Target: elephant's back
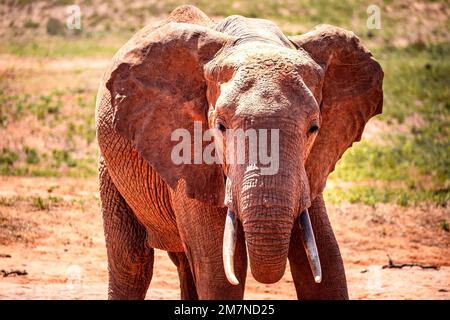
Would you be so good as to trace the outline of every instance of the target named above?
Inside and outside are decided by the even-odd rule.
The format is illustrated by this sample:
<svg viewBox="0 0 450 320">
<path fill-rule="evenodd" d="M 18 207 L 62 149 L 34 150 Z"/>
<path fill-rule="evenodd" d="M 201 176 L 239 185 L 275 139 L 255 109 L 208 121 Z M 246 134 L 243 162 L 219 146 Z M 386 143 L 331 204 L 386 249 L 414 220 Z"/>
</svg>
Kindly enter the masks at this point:
<svg viewBox="0 0 450 320">
<path fill-rule="evenodd" d="M 183 249 L 170 200 L 169 188 L 153 168 L 139 154 L 130 141 L 119 135 L 113 128 L 113 113 L 110 94 L 103 82 L 99 89 L 96 108 L 96 115 L 97 137 L 101 153 L 105 161 L 109 175 L 120 193 L 131 208 L 139 221 L 148 231 L 148 240 L 151 247 L 169 251 L 178 252 L 183 251 Z"/>
</svg>

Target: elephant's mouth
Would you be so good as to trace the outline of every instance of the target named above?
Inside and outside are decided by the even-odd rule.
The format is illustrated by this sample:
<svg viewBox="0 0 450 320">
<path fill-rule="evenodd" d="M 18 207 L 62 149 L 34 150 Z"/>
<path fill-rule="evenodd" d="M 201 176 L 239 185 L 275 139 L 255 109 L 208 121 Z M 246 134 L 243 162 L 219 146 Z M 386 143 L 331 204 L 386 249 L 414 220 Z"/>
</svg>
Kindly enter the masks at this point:
<svg viewBox="0 0 450 320">
<path fill-rule="evenodd" d="M 230 202 L 229 193 L 227 192 L 225 203 L 228 207 L 225 224 L 223 240 L 223 263 L 226 276 L 229 282 L 234 285 L 238 285 L 239 283 L 234 271 L 234 258 L 237 236 L 237 226 L 238 222 L 235 213 L 229 206 Z M 321 266 L 314 234 L 309 215 L 308 209 L 304 208 L 300 213 L 297 220 L 301 231 L 302 242 L 306 252 L 314 279 L 316 283 L 320 283 L 322 278 Z"/>
</svg>

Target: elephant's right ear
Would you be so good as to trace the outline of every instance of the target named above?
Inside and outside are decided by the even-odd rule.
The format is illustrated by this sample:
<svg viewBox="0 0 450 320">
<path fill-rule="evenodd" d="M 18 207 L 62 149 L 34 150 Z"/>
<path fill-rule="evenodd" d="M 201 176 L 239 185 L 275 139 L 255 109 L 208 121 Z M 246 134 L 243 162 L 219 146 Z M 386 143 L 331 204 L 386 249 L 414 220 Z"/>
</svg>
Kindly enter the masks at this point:
<svg viewBox="0 0 450 320">
<path fill-rule="evenodd" d="M 306 51 L 318 64 L 324 71 L 324 76 L 321 94 L 321 127 L 306 163 L 306 170 L 308 174 L 312 199 L 322 192 L 325 186 L 328 175 L 333 171 L 336 163 L 347 149 L 356 141 L 360 140 L 366 123 L 374 116 L 382 112 L 383 98 L 383 92 L 382 88 L 383 74 L 382 68 L 369 51 L 364 48 L 355 34 L 340 28 L 328 25 L 320 25 L 308 33 L 289 38 L 300 50 Z"/>
<path fill-rule="evenodd" d="M 172 141 L 171 136 L 176 129 L 183 129 L 177 132 L 190 133 L 191 150 L 194 150 L 194 122 L 201 123 L 203 131 L 208 129 L 206 117 L 207 110 L 206 85 L 203 73 L 203 65 L 214 57 L 217 52 L 228 42 L 228 36 L 203 26 L 170 22 L 147 34 L 142 34 L 133 38 L 117 53 L 115 66 L 106 85 L 111 95 L 111 102 L 114 112 L 113 120 L 115 130 L 121 135 L 131 141 L 140 154 L 158 173 L 169 186 L 175 189 L 180 179 L 185 180 L 187 196 L 202 201 L 215 204 L 223 203 L 224 191 L 224 181 L 221 166 L 216 164 L 194 164 L 194 152 L 191 151 L 190 163 L 175 164 L 171 156 L 173 148 L 181 141 Z"/>
</svg>

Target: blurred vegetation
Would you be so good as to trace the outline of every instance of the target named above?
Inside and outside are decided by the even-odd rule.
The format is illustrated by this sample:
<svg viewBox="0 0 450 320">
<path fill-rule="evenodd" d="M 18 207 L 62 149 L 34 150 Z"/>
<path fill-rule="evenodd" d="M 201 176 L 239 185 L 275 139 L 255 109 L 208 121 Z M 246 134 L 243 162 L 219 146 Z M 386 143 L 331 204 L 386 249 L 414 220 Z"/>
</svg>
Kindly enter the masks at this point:
<svg viewBox="0 0 450 320">
<path fill-rule="evenodd" d="M 94 112 L 91 95 L 79 94 L 76 100 L 76 108 L 78 114 L 66 115 L 61 114 L 63 96 L 73 96 L 73 92 L 64 93 L 59 90 L 54 90 L 50 93 L 37 96 L 26 94 L 11 95 L 0 89 L 0 128 L 8 129 L 8 125 L 20 121 L 37 121 L 38 127 L 51 129 L 63 126 L 65 135 L 57 138 L 62 141 L 64 148 L 48 148 L 41 150 L 37 148 L 23 145 L 15 149 L 4 147 L 0 150 L 0 175 L 55 176 L 67 176 L 86 177 L 97 174 L 96 166 L 97 152 L 91 152 L 92 148 L 87 148 L 95 143 L 95 135 Z M 41 139 L 49 139 L 44 135 Z"/>
<path fill-rule="evenodd" d="M 336 186 L 332 188 L 326 189 L 325 196 L 326 200 L 336 204 L 346 201 L 350 203 L 362 203 L 370 206 L 374 206 L 379 203 L 395 203 L 403 207 L 417 205 L 422 202 L 426 201 L 431 202 L 438 206 L 446 206 L 450 200 L 449 191 L 448 189 L 438 189 L 416 188 L 408 187 L 404 188 L 379 185 L 374 186 L 360 185 L 357 184 L 349 187 L 342 187 Z"/>
<path fill-rule="evenodd" d="M 51 149 L 50 153 L 44 152 L 39 152 L 33 148 L 26 147 L 16 151 L 9 148 L 4 148 L 0 149 L 0 175 L 19 176 L 34 176 L 55 177 L 59 176 L 80 177 L 91 177 L 97 174 L 96 154 L 87 156 L 80 158 L 74 158 L 72 151 L 64 149 Z"/>
<path fill-rule="evenodd" d="M 450 225 L 449 221 L 445 220 L 442 220 L 440 225 L 443 230 L 447 232 L 450 232 Z"/>
<path fill-rule="evenodd" d="M 46 39 L 45 41 L 34 41 L 26 38 L 22 39 L 22 38 L 11 39 L 6 42 L 0 42 L 0 53 L 6 53 L 21 56 L 52 57 L 79 56 L 99 56 L 112 55 L 118 48 L 122 44 L 126 41 L 126 37 L 124 36 L 119 39 L 115 38 L 111 38 L 110 40 L 96 37 L 87 37 L 73 38 L 69 41 L 64 37 L 58 37 Z M 127 35 L 131 36 L 131 33 Z"/>
<path fill-rule="evenodd" d="M 408 7 L 403 1 L 372 1 L 382 9 L 382 30 L 368 30 L 366 25 L 368 1 L 356 0 L 339 1 L 285 0 L 240 1 L 222 0 L 215 1 L 197 0 L 188 1 L 168 0 L 125 5 L 120 1 L 107 1 L 111 14 L 120 17 L 115 19 L 95 10 L 82 18 L 82 31 L 68 35 L 64 30 L 63 17 L 45 19 L 41 21 L 28 19 L 20 26 L 30 32 L 44 32 L 38 37 L 13 36 L 0 41 L 0 52 L 19 56 L 52 57 L 111 56 L 137 30 L 147 23 L 150 17 L 165 16 L 180 4 L 190 3 L 197 6 L 213 17 L 240 14 L 244 16 L 273 19 L 287 35 L 302 33 L 321 23 L 329 23 L 354 31 L 371 51 L 384 68 L 384 113 L 375 119 L 381 123 L 374 137 L 355 144 L 338 163 L 325 192 L 326 200 L 336 203 L 346 202 L 373 205 L 380 203 L 395 203 L 402 206 L 415 205 L 424 201 L 447 207 L 450 198 L 450 141 L 449 137 L 450 85 L 450 43 L 432 39 L 448 33 L 450 27 L 448 19 L 417 38 L 409 38 L 420 31 L 419 24 L 413 32 L 406 23 Z M 85 146 L 95 145 L 94 106 L 96 87 L 89 87 L 83 93 L 58 90 L 34 96 L 12 93 L 3 89 L 0 81 L 0 130 L 18 121 L 25 121 L 31 117 L 49 128 L 64 124 L 64 146 L 45 149 L 29 146 L 0 148 L 0 175 L 60 176 L 95 176 L 97 171 L 97 154 L 92 147 L 80 153 L 80 142 Z M 68 117 L 63 111 L 68 96 L 79 111 Z M 47 3 L 54 5 L 72 4 L 62 0 L 54 0 Z M 82 7 L 94 5 L 95 0 L 79 1 Z M 21 0 L 20 5 L 27 6 L 31 1 Z M 404 37 L 403 45 L 399 45 L 397 39 Z M 442 229 L 449 228 L 447 221 L 442 224 Z M 122 19 L 124 15 L 135 20 Z"/>
<path fill-rule="evenodd" d="M 416 32 L 420 34 L 417 43 L 429 43 L 434 38 L 446 37 L 450 26 L 450 22 L 446 21 L 428 32 L 421 33 L 419 24 L 414 32 L 408 29 L 411 25 L 406 25 L 408 18 L 408 1 L 374 0 L 369 3 L 364 0 L 269 0 L 253 1 L 219 0 L 215 1 L 201 0 L 169 0 L 159 1 L 155 0 L 131 2 L 124 0 L 81 0 L 76 2 L 81 7 L 82 25 L 81 30 L 70 30 L 65 26 L 66 16 L 65 10 L 45 15 L 40 22 L 28 19 L 16 26 L 12 20 L 11 30 L 14 36 L 0 43 L 0 53 L 9 53 L 18 55 L 51 56 L 110 55 L 136 31 L 159 17 L 164 18 L 175 8 L 184 4 L 195 5 L 213 18 L 238 14 L 249 17 L 270 19 L 278 23 L 287 35 L 303 33 L 319 24 L 326 23 L 336 25 L 354 31 L 361 39 L 375 42 L 379 45 L 391 46 L 396 38 L 409 37 Z M 368 5 L 378 5 L 381 9 L 381 29 L 367 29 Z M 75 2 L 63 0 L 46 0 L 46 8 L 70 5 Z M 18 6 L 29 6 L 38 1 L 28 0 L 14 1 Z M 107 4 L 109 10 L 84 10 L 84 8 L 95 8 Z"/>
<path fill-rule="evenodd" d="M 38 120 L 45 120 L 50 115 L 58 115 L 62 107 L 61 92 L 56 90 L 47 95 L 41 95 L 38 97 L 33 97 L 29 94 L 10 95 L 3 90 L 0 90 L 0 103 L 2 107 L 0 110 L 0 127 L 6 127 L 9 122 L 17 121 L 24 117 L 25 115 L 30 114 L 34 115 Z"/>
</svg>

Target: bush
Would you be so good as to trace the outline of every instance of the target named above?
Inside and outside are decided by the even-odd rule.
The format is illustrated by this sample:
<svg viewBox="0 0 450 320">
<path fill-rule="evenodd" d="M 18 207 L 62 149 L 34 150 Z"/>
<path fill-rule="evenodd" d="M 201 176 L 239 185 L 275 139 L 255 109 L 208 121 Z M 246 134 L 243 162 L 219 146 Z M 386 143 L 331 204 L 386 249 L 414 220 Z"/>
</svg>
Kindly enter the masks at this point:
<svg viewBox="0 0 450 320">
<path fill-rule="evenodd" d="M 18 154 L 10 149 L 8 148 L 2 148 L 1 152 L 0 153 L 0 165 L 3 165 L 12 166 L 14 163 L 18 158 Z"/>
<path fill-rule="evenodd" d="M 63 23 L 57 19 L 52 17 L 47 21 L 46 29 L 48 34 L 51 35 L 64 35 L 65 33 L 65 27 Z"/>
<path fill-rule="evenodd" d="M 29 164 L 35 164 L 39 163 L 40 160 L 37 151 L 33 148 L 25 147 L 24 152 L 25 150 L 26 159 L 26 163 Z"/>
<path fill-rule="evenodd" d="M 39 27 L 39 23 L 35 22 L 31 20 L 27 20 L 24 24 L 24 27 L 30 29 L 35 29 Z"/>
</svg>

